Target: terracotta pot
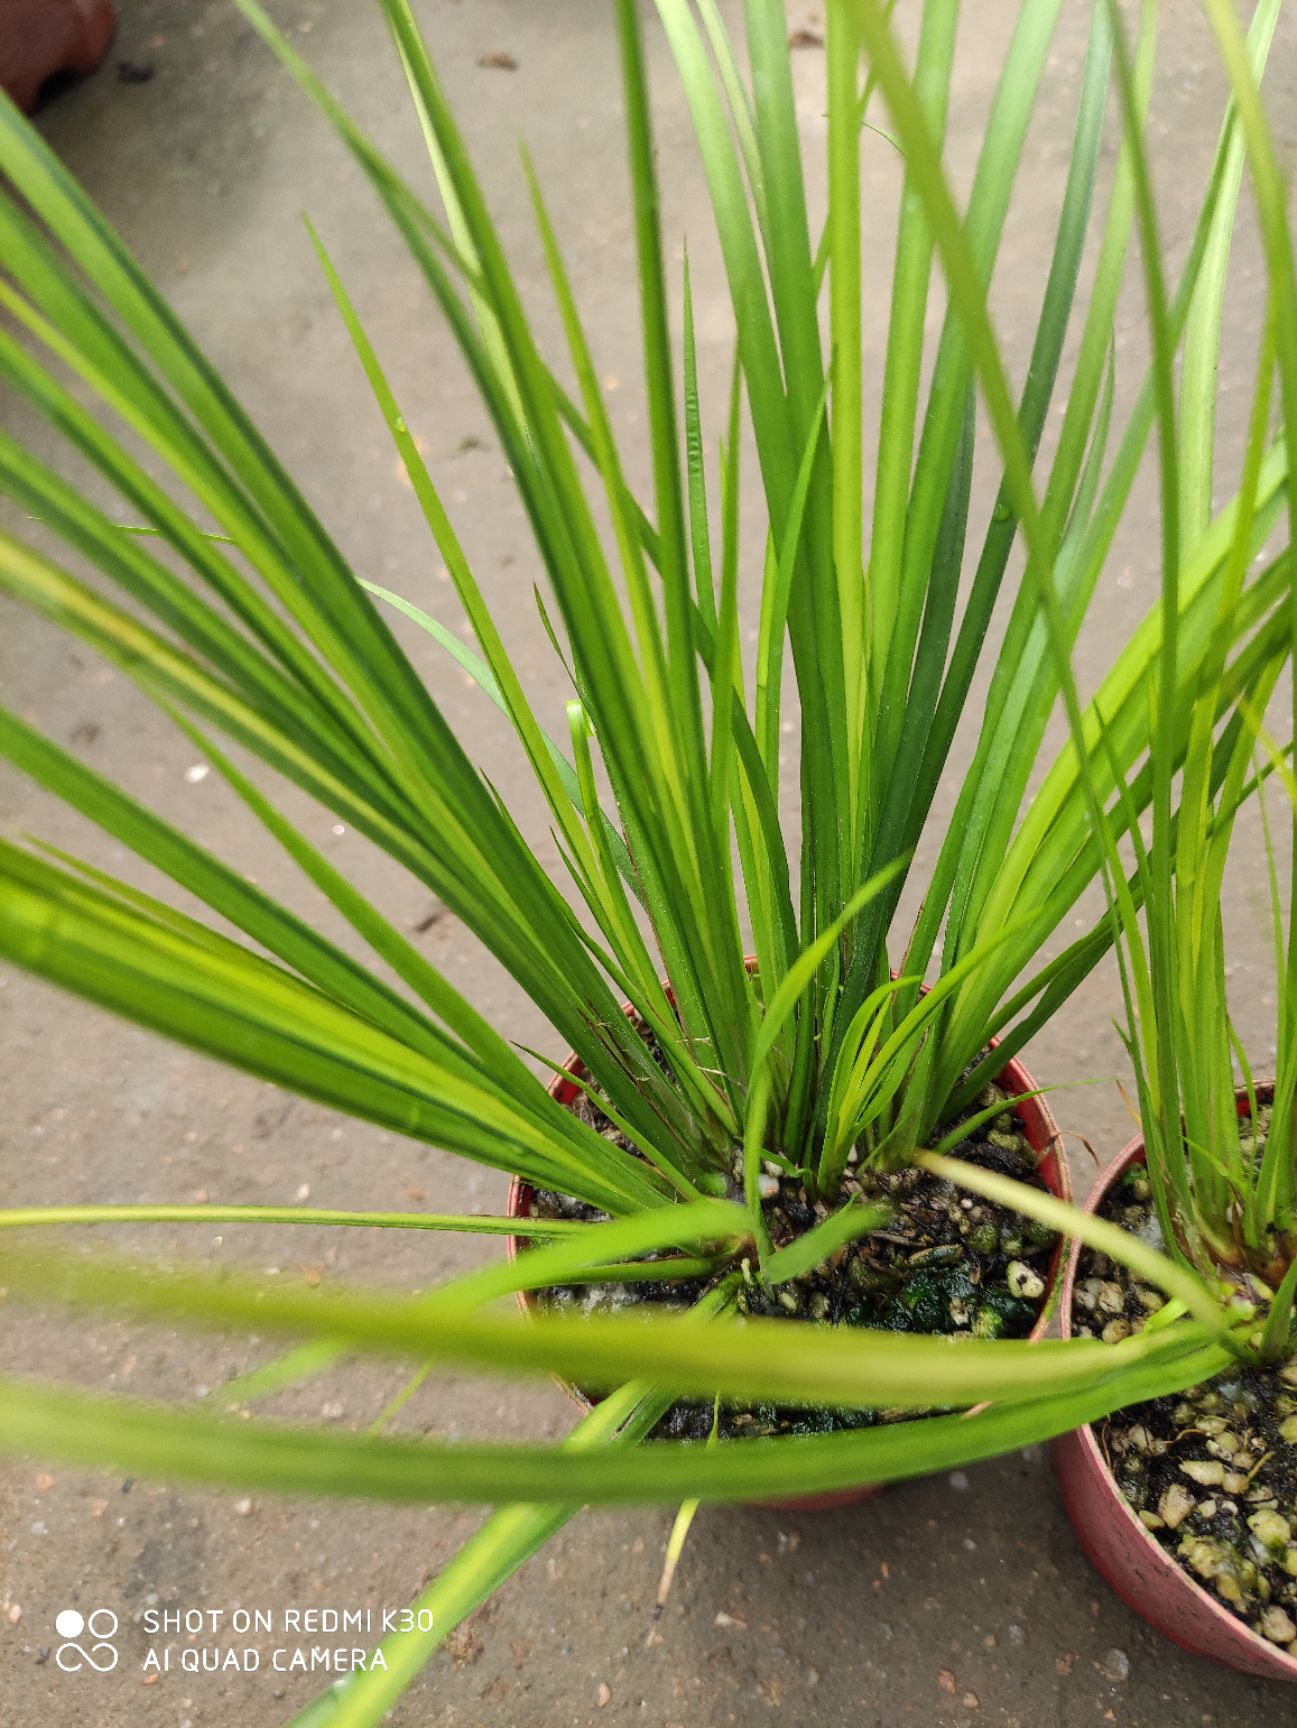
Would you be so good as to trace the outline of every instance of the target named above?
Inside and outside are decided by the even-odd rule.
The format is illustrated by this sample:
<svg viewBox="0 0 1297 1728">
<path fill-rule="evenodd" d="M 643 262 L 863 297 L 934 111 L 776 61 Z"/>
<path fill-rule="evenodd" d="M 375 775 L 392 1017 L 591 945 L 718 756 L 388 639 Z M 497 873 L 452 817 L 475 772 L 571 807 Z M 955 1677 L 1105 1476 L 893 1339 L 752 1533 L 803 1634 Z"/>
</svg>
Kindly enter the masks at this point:
<svg viewBox="0 0 1297 1728">
<path fill-rule="evenodd" d="M 1072 1200 L 1070 1176 L 1058 1128 L 1043 1099 L 1037 1096 L 1016 1107 L 1033 1150 L 1040 1156 L 1038 1171 L 1049 1192 L 1066 1201 Z M 884 1492 L 884 1485 L 863 1484 L 855 1488 L 818 1495 L 759 1502 L 767 1508 L 800 1512 L 830 1510 L 853 1504 Z M 570 1107 L 581 1093 L 569 1075 L 584 1076 L 583 1064 L 572 1054 L 548 1087 L 551 1094 L 559 1103 Z M 1033 1340 L 1043 1336 L 1048 1326 L 1064 1248 L 1061 1238 L 1051 1258 L 1048 1274 L 1048 1291 L 1039 1317 L 1029 1336 Z M 1035 1081 L 1020 1063 L 1012 1059 L 999 1074 L 998 1081 L 1011 1095 L 1035 1090 Z M 510 1217 L 527 1217 L 533 1194 L 531 1186 L 515 1175 L 509 1191 L 507 1211 Z M 577 1388 L 559 1378 L 558 1384 L 586 1412 L 591 1401 Z M 524 1313 L 532 1312 L 533 1292 L 519 1291 L 518 1302 Z M 520 1251 L 518 1238 L 506 1238 L 510 1260 Z M 629 1016 L 635 1011 L 629 1004 L 623 1008 Z"/>
<path fill-rule="evenodd" d="M 1252 1631 L 1180 1565 L 1143 1526 L 1118 1488 L 1091 1425 L 1055 1440 L 1052 1450 L 1053 1465 L 1064 1505 L 1082 1550 L 1119 1597 L 1148 1623 L 1183 1648 L 1246 1674 L 1297 1682 L 1297 1660 Z M 1128 1144 L 1104 1174 L 1084 1208 L 1096 1212 L 1112 1186 L 1132 1165 L 1145 1163 L 1144 1141 L 1138 1136 Z M 1071 1334 L 1072 1299 L 1081 1249 L 1074 1243 L 1063 1282 L 1061 1328 L 1065 1337 Z M 1240 1115 L 1247 1112 L 1247 1093 L 1239 1093 Z M 1273 1086 L 1258 1086 L 1258 1094 L 1268 1100 Z"/>
<path fill-rule="evenodd" d="M 85 75 L 97 69 L 107 53 L 116 27 L 116 14 L 112 0 L 0 0 L 0 86 L 25 113 L 34 109 L 47 82 L 58 74 Z"/>
</svg>

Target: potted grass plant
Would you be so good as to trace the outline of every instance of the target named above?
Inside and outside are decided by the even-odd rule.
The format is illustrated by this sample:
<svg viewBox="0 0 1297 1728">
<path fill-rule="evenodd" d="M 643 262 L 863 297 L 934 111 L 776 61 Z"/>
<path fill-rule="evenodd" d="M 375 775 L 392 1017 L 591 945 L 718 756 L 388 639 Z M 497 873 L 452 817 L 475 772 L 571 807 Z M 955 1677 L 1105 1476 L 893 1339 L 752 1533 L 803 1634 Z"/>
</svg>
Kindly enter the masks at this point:
<svg viewBox="0 0 1297 1728">
<path fill-rule="evenodd" d="M 1186 1647 L 1252 1675 L 1297 1681 L 1297 1145 L 1297 952 L 1292 921 L 1297 800 L 1290 742 L 1280 749 L 1265 732 L 1265 709 L 1285 668 L 1277 655 L 1244 702 L 1225 773 L 1213 779 L 1205 725 L 1186 752 L 1178 808 L 1172 813 L 1171 769 L 1155 747 L 1148 846 L 1134 824 L 1135 872 L 1128 881 L 1114 837 L 1106 834 L 1109 891 L 1123 932 L 1118 946 L 1126 1008 L 1125 1039 L 1136 1075 L 1140 1132 L 1109 1166 L 1087 1206 L 1091 1216 L 1173 1256 L 1236 1322 L 1228 1366 L 1193 1388 L 1118 1411 L 1055 1442 L 1054 1460 L 1063 1498 L 1082 1546 L 1116 1591 L 1154 1626 Z M 1290 326 L 1297 298 L 1281 185 L 1261 109 L 1245 83 L 1238 37 L 1222 31 L 1251 141 L 1254 187 L 1273 265 L 1239 494 L 1245 514 L 1259 495 L 1273 400 L 1289 414 L 1297 397 L 1297 353 Z M 1230 965 L 1223 896 L 1231 849 L 1267 864 L 1278 1008 L 1273 1078 L 1258 1078 L 1231 1016 Z M 1118 1238 L 1076 1243 L 1064 1287 L 1063 1333 L 1112 1341 L 1146 1334 L 1174 1319 L 1179 1305 L 1150 1288 Z M 1165 612 L 1173 611 L 1176 558 L 1192 554 L 1207 527 L 1214 454 L 1167 418 L 1161 440 Z M 1263 796 L 1260 837 L 1245 847 L 1235 830 L 1243 795 L 1273 770 L 1290 804 L 1286 892 Z M 1212 331 L 1200 324 L 1190 336 L 1181 387 L 1191 398 L 1212 362 Z M 1163 393 L 1172 389 L 1170 346 L 1164 331 L 1154 336 Z M 1152 301 L 1161 295 L 1155 247 L 1144 248 Z M 1237 559 L 1221 608 L 1235 605 L 1241 575 Z M 1221 660 L 1203 664 L 1204 690 L 1220 676 Z M 1145 231 L 1152 226 L 1151 190 L 1144 180 Z M 1224 271 L 1229 246 L 1220 245 L 1214 268 Z M 1290 628 L 1297 633 L 1297 605 L 1289 599 Z"/>
<path fill-rule="evenodd" d="M 1221 898 L 1241 788 L 1255 761 L 1260 709 L 1282 668 L 1277 662 L 1253 696 L 1257 705 L 1238 734 L 1231 769 L 1213 793 L 1204 782 L 1198 750 L 1190 750 L 1172 848 L 1174 876 L 1159 871 L 1146 853 L 1139 858 L 1144 924 L 1122 893 L 1128 1042 L 1137 1078 L 1140 1131 L 1109 1167 L 1088 1204 L 1092 1214 L 1163 1248 L 1194 1270 L 1242 1325 L 1231 1363 L 1220 1374 L 1178 1394 L 1130 1407 L 1056 1442 L 1055 1465 L 1066 1506 L 1083 1547 L 1124 1599 L 1175 1641 L 1247 1673 L 1297 1681 L 1297 1330 L 1297 1151 L 1292 1120 L 1297 1091 L 1292 1019 L 1297 987 L 1291 936 L 1291 881 L 1284 896 L 1268 821 L 1262 829 L 1273 915 L 1278 1008 L 1275 1077 L 1257 1078 L 1231 1016 L 1228 953 Z M 1064 1334 L 1117 1340 L 1155 1327 L 1176 1312 L 1118 1257 L 1078 1245 L 1065 1281 Z M 1266 751 L 1291 800 L 1297 792 L 1290 765 L 1291 743 L 1281 751 L 1266 740 Z M 1248 455 L 1248 485 L 1258 470 L 1263 430 L 1260 395 Z M 1262 346 L 1261 374 L 1274 366 L 1273 327 Z"/>
<path fill-rule="evenodd" d="M 1293 963 L 1268 827 L 1279 1009 L 1275 1077 L 1256 1078 L 1230 1015 L 1221 889 L 1240 788 L 1249 769 L 1253 730 L 1242 730 L 1232 771 L 1216 796 L 1199 798 L 1194 820 L 1182 801 L 1174 881 L 1168 886 L 1143 862 L 1146 926 L 1141 930 L 1128 906 L 1128 1037 L 1138 1084 L 1141 1130 L 1110 1165 L 1087 1204 L 1091 1214 L 1181 1258 L 1242 1322 L 1232 1360 L 1221 1374 L 1175 1394 L 1128 1407 L 1055 1442 L 1054 1462 L 1065 1505 L 1084 1550 L 1123 1599 L 1174 1641 L 1249 1674 L 1297 1681 L 1297 1333 L 1293 1328 L 1297 1281 L 1297 1163 L 1292 1124 L 1297 1085 L 1292 1047 Z M 1156 1327 L 1177 1312 L 1119 1257 L 1077 1244 L 1064 1284 L 1063 1334 L 1115 1341 Z M 1297 794 L 1287 747 L 1274 757 L 1290 798 Z"/>
<path fill-rule="evenodd" d="M 679 352 L 673 340 L 639 13 L 618 0 L 653 490 L 650 504 L 631 491 L 549 209 L 532 185 L 574 389 L 542 352 L 454 118 L 405 0 L 381 0 L 431 152 L 445 215 L 431 213 L 250 0 L 238 3 L 336 128 L 406 242 L 471 370 L 512 468 L 546 587 L 539 615 L 572 679 L 564 726 L 534 710 L 338 267 L 317 238 L 322 267 L 473 631 L 471 645 L 351 568 L 217 374 L 99 213 L 16 113 L 0 111 L 2 305 L 29 341 L 0 330 L 0 369 L 122 500 L 115 514 L 10 438 L 0 438 L 0 484 L 41 530 L 0 536 L 0 585 L 122 667 L 185 731 L 373 957 L 364 963 L 13 714 L 0 723 L 4 755 L 207 909 L 194 918 L 82 861 L 7 842 L 0 853 L 0 952 L 110 1010 L 312 1098 L 519 1178 L 529 1200 L 497 1217 L 139 1204 L 4 1212 L 9 1292 L 309 1341 L 276 1367 L 276 1385 L 351 1350 L 562 1377 L 602 1395 L 561 1447 L 432 1442 L 219 1418 L 9 1377 L 0 1388 L 0 1445 L 211 1483 L 501 1505 L 421 1601 L 434 1627 L 388 1639 L 379 1665 L 320 1706 L 338 1722 L 376 1721 L 438 1642 L 584 1501 L 758 1499 L 839 1491 L 985 1455 L 1194 1383 L 1227 1363 L 1238 1322 L 1175 1257 L 1124 1249 L 1187 1312 L 1125 1342 L 1020 1340 L 1046 1295 L 1050 1234 L 1073 1220 L 1023 1147 L 1060 1157 L 1014 1058 L 1110 946 L 1112 918 L 1049 950 L 1117 846 L 1191 758 L 1214 789 L 1231 775 L 1240 724 L 1291 645 L 1287 560 L 1256 557 L 1285 524 L 1282 444 L 1203 533 L 1087 705 L 1067 663 L 1166 400 L 1154 367 L 1119 424 L 1112 354 L 1118 297 L 1145 186 L 1141 137 L 1156 56 L 1152 8 L 1129 48 L 1113 7 L 1096 5 L 1062 207 L 1023 389 L 1015 399 L 986 305 L 1001 231 L 1060 6 L 1035 0 L 1021 9 L 965 210 L 957 211 L 941 162 L 957 7 L 926 5 L 912 70 L 875 0 L 834 5 L 826 49 L 830 195 L 822 229 L 808 210 L 782 3 L 747 6 L 746 74 L 712 4 L 658 3 L 695 125 L 734 314 L 736 363 L 720 459 L 709 458 L 685 277 Z M 16 1228 L 185 1218 L 473 1231 L 526 1239 L 526 1251 L 420 1295 L 288 1287 L 15 1244 Z M 312 796 L 435 893 L 521 985 L 554 1029 L 543 1077 L 291 822 L 264 770 Z M 561 892 L 401 651 L 387 621 L 393 606 L 424 625 L 505 716 L 546 804 L 572 893 Z M 1276 6 L 1235 40 L 1237 85 L 1182 276 L 1153 308 L 1158 355 L 1218 325 L 1243 150 Z M 874 100 L 885 102 L 901 149 L 902 194 L 872 497 L 866 513 L 859 150 Z M 1075 305 L 1117 63 L 1124 135 L 1085 306 Z M 974 725 L 973 755 L 930 873 L 912 871 L 961 716 Z M 758 570 L 745 568 L 737 530 L 741 453 L 752 439 L 767 530 Z M 780 825 L 786 658 L 796 687 L 800 834 Z M 996 434 L 998 497 L 981 524 L 971 506 L 978 398 Z M 706 1444 L 648 1440 L 686 1401 L 711 1412 Z M 1080 329 L 1057 440 L 1038 454 L 1074 313 Z M 1072 741 L 1050 761 L 1045 740 L 1060 697 Z M 529 1319 L 496 1306 L 522 1289 L 549 1293 Z M 1193 425 L 1209 439 L 1215 400 L 1204 393 Z M 756 618 L 756 655 L 745 654 L 739 617 Z M 922 900 L 912 926 L 899 912 L 907 884 Z"/>
</svg>

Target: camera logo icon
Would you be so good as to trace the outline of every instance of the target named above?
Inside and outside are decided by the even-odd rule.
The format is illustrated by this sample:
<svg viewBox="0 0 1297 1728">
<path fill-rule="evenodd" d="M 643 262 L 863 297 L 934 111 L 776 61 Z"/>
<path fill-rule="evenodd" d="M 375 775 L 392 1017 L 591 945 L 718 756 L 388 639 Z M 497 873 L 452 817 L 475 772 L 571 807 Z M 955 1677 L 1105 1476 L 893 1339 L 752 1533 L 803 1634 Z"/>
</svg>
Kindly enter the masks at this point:
<svg viewBox="0 0 1297 1728">
<path fill-rule="evenodd" d="M 88 1668 L 100 1673 L 109 1673 L 118 1665 L 119 1653 L 111 1641 L 116 1635 L 119 1623 L 117 1615 L 108 1608 L 95 1608 L 86 1617 L 76 1608 L 66 1608 L 57 1613 L 54 1629 L 63 1641 L 55 1652 L 55 1663 L 63 1672 L 74 1673 Z M 77 1642 L 85 1635 L 87 1643 Z"/>
</svg>

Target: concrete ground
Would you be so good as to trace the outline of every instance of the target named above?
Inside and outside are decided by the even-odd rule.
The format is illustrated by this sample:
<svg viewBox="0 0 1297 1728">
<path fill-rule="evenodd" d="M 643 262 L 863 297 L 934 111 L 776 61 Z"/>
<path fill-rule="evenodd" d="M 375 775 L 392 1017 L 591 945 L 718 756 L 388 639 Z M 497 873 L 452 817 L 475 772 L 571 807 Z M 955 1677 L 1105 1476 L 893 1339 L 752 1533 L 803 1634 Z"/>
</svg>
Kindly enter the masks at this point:
<svg viewBox="0 0 1297 1728">
<path fill-rule="evenodd" d="M 1043 1452 L 1030 1451 L 829 1516 L 706 1510 L 692 1533 L 658 1641 L 646 1643 L 669 1511 L 581 1515 L 433 1660 L 392 1719 L 442 1728 L 657 1725 L 970 1723 L 1270 1728 L 1290 1700 L 1171 1648 L 1117 1601 L 1085 1564 L 1061 1511 Z M 123 0 L 121 35 L 104 73 L 48 108 L 42 129 L 120 228 L 270 436 L 358 568 L 459 625 L 460 616 L 342 332 L 298 216 L 307 208 L 340 262 L 541 706 L 556 714 L 563 681 L 529 616 L 533 560 L 499 452 L 435 314 L 353 167 L 224 0 Z M 439 1568 L 480 1520 L 477 1509 L 407 1511 L 194 1493 L 32 1464 L 5 1468 L 0 1563 L 1 1728 L 270 1728 L 319 1689 L 309 1676 L 140 1675 L 146 1609 L 400 1606 Z M 503 1180 L 230 1074 L 13 974 L 3 990 L 5 1203 L 195 1198 L 360 1207 L 501 1205 Z M 620 431 L 639 449 L 636 328 L 616 73 L 607 8 L 587 0 L 417 0 L 530 297 L 552 329 L 515 143 L 524 135 L 550 190 Z M 69 641 L 8 609 L 0 642 L 5 701 L 333 929 L 213 777 L 190 777 L 196 753 L 128 684 Z M 194 1399 L 265 1356 L 266 1346 L 14 1311 L 5 1326 L 4 1365 L 141 1394 Z M 295 1280 L 340 1274 L 415 1287 L 490 1252 L 453 1238 L 159 1229 L 121 1233 L 122 1247 L 247 1264 Z M 1068 0 L 1006 243 L 996 315 L 1022 358 L 1065 159 L 1087 9 Z M 1117 1090 L 1116 980 L 1105 968 L 1028 1054 L 1044 1083 L 1101 1076 L 1105 1085 L 1059 1095 L 1079 1191 L 1115 1151 L 1131 1130 Z M 1154 124 L 1168 250 L 1181 255 L 1213 138 L 1220 89 L 1193 0 L 1171 0 Z M 423 179 L 417 130 L 372 7 L 279 0 L 273 9 L 379 142 Z M 314 810 L 302 822 L 513 1038 L 546 1044 L 537 1016 L 459 928 L 411 884 Z M 697 271 L 704 388 L 720 413 L 732 339 L 684 110 L 656 31 L 651 33 L 669 233 L 687 233 Z M 557 1391 L 436 1377 L 401 1414 L 404 1430 L 557 1437 L 573 1417 Z M 1117 548 L 1078 666 L 1091 683 L 1156 592 L 1157 529 L 1150 491 Z M 425 639 L 410 636 L 410 651 L 543 850 L 544 820 L 500 726 Z M 1014 5 L 978 0 L 966 26 L 952 109 L 952 159 L 966 181 Z M 1233 450 L 1257 349 L 1257 253 L 1246 222 L 1222 371 L 1224 444 Z M 398 1373 L 347 1367 L 275 1401 L 277 1411 L 363 1426 L 397 1389 Z M 56 1612 L 103 1605 L 121 1617 L 123 1661 L 111 1676 L 61 1674 L 50 1658 Z M 1241 1026 L 1262 1071 L 1274 1050 L 1256 883 L 1235 900 Z M 132 874 L 119 851 L 10 775 L 2 784 L 5 828 L 38 832 Z M 869 292 L 886 292 L 894 188 L 890 145 L 874 136 L 866 145 Z M 1297 136 L 1292 28 L 1276 47 L 1271 94 L 1285 152 Z M 807 139 L 821 136 L 820 55 L 810 46 L 796 60 Z M 1119 363 L 1138 361 L 1141 311 L 1134 296 L 1122 318 Z M 49 437 L 11 400 L 0 413 L 43 450 Z M 745 516 L 754 567 L 761 548 L 753 482 Z M 790 23 L 813 29 L 815 11 L 793 0 Z"/>
</svg>

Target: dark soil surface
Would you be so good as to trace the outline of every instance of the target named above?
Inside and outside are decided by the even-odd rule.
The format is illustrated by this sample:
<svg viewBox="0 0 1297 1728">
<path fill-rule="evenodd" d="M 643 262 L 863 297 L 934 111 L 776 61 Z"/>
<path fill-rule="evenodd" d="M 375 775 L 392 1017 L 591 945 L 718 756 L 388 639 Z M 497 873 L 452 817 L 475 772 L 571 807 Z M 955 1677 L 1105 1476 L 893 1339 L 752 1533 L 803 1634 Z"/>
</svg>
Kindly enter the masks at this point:
<svg viewBox="0 0 1297 1728">
<path fill-rule="evenodd" d="M 1134 1406 L 1096 1425 L 1094 1430 L 1121 1491 L 1156 1540 L 1227 1607 L 1262 1636 L 1297 1656 L 1297 1360 L 1296 1356 L 1276 1369 L 1231 1371 L 1181 1393 Z M 1165 1298 L 1104 1256 L 1089 1251 L 1082 1256 L 1073 1306 L 1073 1330 L 1113 1342 L 1141 1329 Z M 1161 1241 L 1145 1170 L 1135 1166 L 1110 1190 L 1099 1213 L 1149 1240 Z"/>
<path fill-rule="evenodd" d="M 771 1289 L 750 1275 L 739 1297 L 740 1312 L 891 1331 L 1021 1337 L 1031 1332 L 1048 1293 L 1048 1264 L 1056 1241 L 1053 1232 L 914 1168 L 891 1173 L 869 1171 L 857 1162 L 847 1170 L 837 1203 L 885 1198 L 895 1209 L 886 1226 L 838 1252 L 809 1273 Z M 682 1401 L 666 1414 L 655 1432 L 660 1437 L 706 1439 L 715 1421 L 721 1438 L 826 1432 L 900 1418 L 911 1412 L 774 1405 L 722 1405 L 718 1417 L 710 1403 Z M 695 1279 L 557 1286 L 541 1293 L 541 1300 L 560 1310 L 594 1312 L 653 1303 L 683 1308 L 697 1301 L 708 1283 Z M 953 1155 L 1043 1188 L 1021 1118 L 1007 1109 L 958 1145 Z M 762 1205 L 773 1247 L 780 1248 L 819 1224 L 833 1209 L 771 1163 L 765 1168 L 773 1191 Z M 599 1221 L 607 1216 L 572 1198 L 541 1190 L 533 1196 L 530 1215 Z M 573 1107 L 601 1133 L 621 1139 L 610 1120 L 584 1094 Z M 993 1085 L 984 1091 L 974 1108 L 983 1109 L 1009 1095 Z"/>
</svg>

